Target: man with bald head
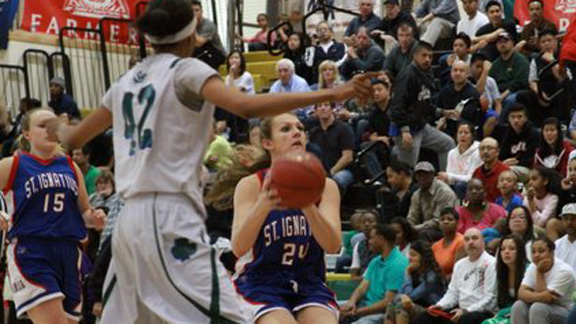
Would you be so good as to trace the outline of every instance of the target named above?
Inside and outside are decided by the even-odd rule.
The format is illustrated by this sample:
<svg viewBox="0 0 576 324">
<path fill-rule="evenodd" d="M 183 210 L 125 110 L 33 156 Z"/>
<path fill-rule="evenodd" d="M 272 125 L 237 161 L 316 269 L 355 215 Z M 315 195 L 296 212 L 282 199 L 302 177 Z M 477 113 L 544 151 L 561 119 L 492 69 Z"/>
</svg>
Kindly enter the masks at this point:
<svg viewBox="0 0 576 324">
<path fill-rule="evenodd" d="M 448 110 L 454 110 L 458 111 L 458 115 L 453 115 L 454 119 L 448 119 L 446 132 L 450 135 L 454 137 L 456 130 L 458 119 L 466 120 L 478 127 L 482 124 L 483 114 L 479 106 L 480 94 L 474 85 L 468 81 L 470 74 L 470 65 L 466 62 L 461 60 L 457 60 L 451 65 L 450 75 L 452 83 L 447 85 L 440 91 L 437 104 L 439 109 Z"/>
<path fill-rule="evenodd" d="M 499 190 L 497 187 L 499 174 L 507 170 L 511 170 L 509 166 L 498 160 L 500 150 L 498 141 L 491 137 L 485 137 L 480 144 L 479 148 L 480 158 L 484 163 L 474 171 L 472 178 L 477 178 L 483 181 L 486 194 L 486 200 L 493 203 L 500 194 Z"/>
<path fill-rule="evenodd" d="M 477 228 L 470 228 L 464 233 L 465 249 L 468 256 L 456 262 L 451 280 L 446 293 L 438 303 L 430 307 L 427 312 L 418 317 L 415 322 L 419 324 L 438 323 L 455 323 L 480 324 L 485 319 L 492 317 L 496 304 L 496 279 L 495 258 L 486 252 L 484 248 L 484 237 Z M 448 313 L 453 317 L 446 319 L 438 316 L 434 311 L 443 311 Z"/>
</svg>

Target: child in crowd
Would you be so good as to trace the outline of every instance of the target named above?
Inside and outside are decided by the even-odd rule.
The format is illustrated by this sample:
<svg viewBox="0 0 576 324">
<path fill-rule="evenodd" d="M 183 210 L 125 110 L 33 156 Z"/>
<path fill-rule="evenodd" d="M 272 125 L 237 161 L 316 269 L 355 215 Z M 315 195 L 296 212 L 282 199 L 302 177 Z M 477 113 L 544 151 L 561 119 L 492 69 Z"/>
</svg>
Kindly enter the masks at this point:
<svg viewBox="0 0 576 324">
<path fill-rule="evenodd" d="M 546 235 L 553 240 L 560 238 L 561 225 L 561 221 L 555 217 L 558 200 L 558 196 L 554 193 L 557 189 L 558 181 L 560 176 L 555 171 L 545 168 L 539 167 L 530 171 L 527 194 L 524 200 L 524 204 L 531 212 L 535 225 L 546 229 Z"/>
<path fill-rule="evenodd" d="M 517 192 L 518 186 L 518 179 L 513 171 L 508 170 L 501 173 L 498 178 L 498 188 L 502 194 L 495 201 L 495 203 L 505 208 L 508 214 L 516 207 L 523 205 L 523 197 Z"/>
</svg>

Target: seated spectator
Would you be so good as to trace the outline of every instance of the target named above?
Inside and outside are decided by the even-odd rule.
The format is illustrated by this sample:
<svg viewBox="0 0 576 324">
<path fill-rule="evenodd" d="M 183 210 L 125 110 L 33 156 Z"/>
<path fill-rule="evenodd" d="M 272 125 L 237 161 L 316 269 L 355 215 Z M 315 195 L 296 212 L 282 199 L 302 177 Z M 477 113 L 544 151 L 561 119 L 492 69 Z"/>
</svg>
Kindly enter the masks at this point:
<svg viewBox="0 0 576 324">
<path fill-rule="evenodd" d="M 371 230 L 377 226 L 377 211 L 373 210 L 365 210 L 361 217 L 361 221 L 362 233 L 357 234 L 350 240 L 358 242 L 354 245 L 350 270 L 351 276 L 353 280 L 361 279 L 369 264 L 378 253 L 373 251 L 370 247 L 369 242 Z"/>
<path fill-rule="evenodd" d="M 441 1 L 433 0 L 424 0 L 415 11 L 416 20 L 422 34 L 421 40 L 429 44 L 434 47 L 438 39 L 443 38 L 448 38 L 452 36 L 453 30 L 460 19 L 458 6 L 455 0 L 445 0 Z"/>
<path fill-rule="evenodd" d="M 418 184 L 412 178 L 412 169 L 407 163 L 395 160 L 392 160 L 386 169 L 386 178 L 388 184 L 392 190 L 392 200 L 389 204 L 393 206 L 393 213 L 386 218 L 390 219 L 396 217 L 407 217 L 410 209 L 412 197 L 414 193 L 418 188 Z"/>
<path fill-rule="evenodd" d="M 498 160 L 499 150 L 500 152 L 498 141 L 491 137 L 486 137 L 481 142 L 479 148 L 480 154 L 483 164 L 474 171 L 472 177 L 479 179 L 483 182 L 486 194 L 486 200 L 490 202 L 494 202 L 496 198 L 500 195 L 500 191 L 498 189 L 498 183 L 499 175 L 506 170 L 510 170 L 509 166 Z"/>
<path fill-rule="evenodd" d="M 281 59 L 276 64 L 276 70 L 278 74 L 278 80 L 273 83 L 270 89 L 270 93 L 279 92 L 310 92 L 309 86 L 306 80 L 295 73 L 295 65 L 290 59 Z M 297 110 L 297 112 L 299 119 L 304 120 L 308 118 L 308 115 L 311 111 L 310 107 L 304 107 Z"/>
<path fill-rule="evenodd" d="M 462 0 L 463 8 L 466 15 L 460 19 L 457 25 L 456 32 L 457 34 L 464 33 L 471 38 L 475 37 L 478 30 L 483 26 L 489 23 L 488 17 L 482 12 L 478 10 L 479 3 L 477 2 L 480 0 Z"/>
<path fill-rule="evenodd" d="M 22 98 L 19 103 L 18 114 L 10 121 L 8 113 L 4 108 L 3 110 L 3 121 L 1 121 L 5 126 L 3 139 L 0 139 L 0 144 L 2 144 L 2 149 L 0 157 L 6 157 L 11 156 L 17 147 L 17 140 L 22 132 L 22 124 L 26 113 L 33 109 L 42 107 L 42 104 L 39 100 L 31 98 Z"/>
<path fill-rule="evenodd" d="M 498 118 L 502 108 L 501 96 L 496 81 L 488 75 L 492 65 L 483 55 L 477 53 L 472 56 L 471 65 L 471 78 L 473 82 L 475 82 L 477 91 L 480 95 L 480 101 L 482 109 L 484 112 L 483 130 L 481 134 L 485 137 L 491 136 L 497 124 Z"/>
<path fill-rule="evenodd" d="M 523 198 L 518 192 L 518 179 L 516 175 L 513 171 L 508 170 L 501 173 L 498 178 L 498 189 L 501 194 L 495 201 L 495 203 L 503 207 L 509 213 L 516 207 L 523 205 Z"/>
<path fill-rule="evenodd" d="M 414 57 L 414 51 L 418 43 L 418 42 L 415 38 L 415 32 L 418 30 L 411 25 L 403 22 L 398 28 L 397 36 L 398 42 L 388 54 L 384 63 L 383 69 L 391 74 L 394 78 L 398 76 L 402 70 L 412 62 Z"/>
<path fill-rule="evenodd" d="M 361 27 L 366 28 L 368 34 L 373 30 L 379 27 L 381 23 L 381 18 L 374 13 L 374 0 L 358 0 L 359 7 L 359 11 L 360 15 L 352 19 L 349 24 L 344 34 L 344 42 L 349 46 L 353 45 L 356 41 L 355 38 Z"/>
<path fill-rule="evenodd" d="M 555 241 L 556 251 L 556 257 L 563 261 L 572 267 L 572 270 L 576 272 L 576 203 L 571 203 L 563 206 L 561 216 L 564 230 L 566 231 L 566 235 L 560 238 Z"/>
<path fill-rule="evenodd" d="M 418 239 L 418 234 L 406 218 L 402 217 L 396 217 L 390 221 L 390 224 L 396 233 L 396 237 L 395 244 L 403 255 L 407 258 L 409 258 L 409 254 L 412 242 Z"/>
<path fill-rule="evenodd" d="M 557 63 L 550 68 L 546 67 L 558 60 L 558 44 L 557 35 L 554 30 L 544 30 L 539 35 L 538 40 L 542 52 L 532 58 L 529 69 L 529 89 L 523 90 L 518 93 L 517 101 L 527 106 L 530 118 L 536 122 L 536 126 L 540 126 L 540 121 L 550 117 L 556 117 L 564 123 L 570 122 L 570 111 L 572 107 L 566 105 L 570 94 L 565 89 L 565 83 L 566 77 L 561 71 L 560 67 Z"/>
<path fill-rule="evenodd" d="M 520 36 L 521 40 L 526 42 L 523 48 L 523 52 L 529 57 L 533 54 L 538 54 L 541 49 L 539 42 L 539 38 L 544 30 L 551 30 L 557 33 L 557 28 L 555 24 L 549 20 L 545 18 L 543 14 L 545 5 L 543 0 L 527 0 L 529 10 L 530 22 L 523 26 Z"/>
<path fill-rule="evenodd" d="M 353 160 L 354 148 L 354 134 L 352 128 L 347 124 L 336 119 L 332 111 L 333 107 L 331 103 L 327 102 L 316 105 L 315 114 L 321 124 L 310 131 L 309 138 L 310 143 L 316 144 L 322 150 L 322 160 L 325 168 L 328 174 L 337 184 L 340 190 L 342 197 L 347 188 L 354 180 L 353 174 L 348 167 L 349 167 Z"/>
<path fill-rule="evenodd" d="M 484 239 L 479 229 L 471 228 L 464 234 L 465 248 L 468 256 L 456 262 L 452 278 L 447 291 L 440 301 L 428 308 L 429 312 L 421 315 L 414 323 L 418 324 L 455 323 L 480 324 L 483 320 L 492 317 L 496 300 L 495 292 L 496 280 L 495 259 L 484 250 Z M 439 310 L 448 312 L 453 316 L 449 319 L 438 317 L 430 310 Z"/>
<path fill-rule="evenodd" d="M 345 79 L 351 79 L 353 75 L 360 72 L 375 71 L 380 71 L 384 63 L 385 56 L 382 50 L 379 46 L 373 44 L 370 38 L 366 27 L 360 27 L 356 34 L 356 41 L 354 45 L 348 47 L 346 58 L 340 67 L 340 71 Z"/>
<path fill-rule="evenodd" d="M 470 52 L 471 40 L 469 36 L 463 33 L 459 33 L 454 39 L 452 45 L 452 53 L 443 55 L 439 60 L 440 70 L 440 80 L 443 87 L 454 81 L 450 79 L 452 66 L 457 61 L 462 61 L 469 65 L 471 61 L 472 56 Z"/>
<path fill-rule="evenodd" d="M 529 181 L 527 187 L 527 193 L 523 204 L 530 210 L 535 225 L 546 229 L 546 235 L 550 238 L 555 240 L 560 237 L 561 227 L 560 221 L 556 217 L 556 212 L 558 201 L 558 196 L 556 195 L 559 178 L 558 174 L 554 171 L 544 168 L 539 167 L 531 171 Z"/>
<path fill-rule="evenodd" d="M 356 244 L 361 240 L 362 236 L 357 236 L 357 234 L 360 234 L 362 229 L 362 218 L 363 214 L 362 211 L 357 211 L 350 216 L 349 221 L 352 230 L 346 232 L 343 236 L 342 242 L 343 246 L 343 253 L 337 258 L 335 270 L 336 273 L 346 273 L 345 268 L 350 266 L 352 261 L 352 255 Z"/>
<path fill-rule="evenodd" d="M 311 90 L 316 91 L 314 90 L 331 89 L 342 83 L 341 81 L 337 64 L 333 61 L 329 60 L 324 60 L 318 68 L 319 74 L 318 82 L 316 85 L 311 87 Z"/>
<path fill-rule="evenodd" d="M 216 128 L 216 123 L 214 125 L 210 139 L 210 143 L 206 151 L 203 162 L 208 169 L 213 172 L 217 172 L 222 170 L 230 166 L 233 162 L 231 158 L 233 150 L 231 144 L 221 135 L 217 133 Z"/>
<path fill-rule="evenodd" d="M 293 33 L 288 38 L 287 48 L 284 54 L 284 58 L 292 61 L 294 65 L 294 72 L 300 77 L 306 80 L 307 84 L 312 84 L 316 82 L 313 69 L 313 48 L 309 47 L 305 47 L 304 40 L 305 35 L 298 33 Z"/>
<path fill-rule="evenodd" d="M 369 152 L 364 155 L 363 162 L 371 179 L 380 175 L 383 170 L 388 165 L 392 142 L 389 136 L 390 124 L 390 120 L 388 114 L 390 99 L 391 86 L 389 82 L 381 80 L 377 80 L 372 83 L 373 95 L 373 102 L 369 109 L 368 124 L 366 132 L 368 135 L 368 141 L 363 142 L 361 147 L 365 148 L 373 142 L 381 142 L 382 145 L 377 146 Z"/>
<path fill-rule="evenodd" d="M 463 120 L 471 123 L 476 127 L 482 126 L 484 115 L 480 106 L 480 95 L 474 86 L 468 80 L 470 73 L 470 68 L 469 63 L 459 60 L 452 64 L 450 71 L 450 78 L 452 82 L 443 87 L 438 96 L 437 101 L 437 109 L 441 109 L 445 113 L 452 111 L 456 113 L 445 119 L 445 132 L 452 136 L 456 136 L 457 120 Z"/>
<path fill-rule="evenodd" d="M 504 208 L 492 202 L 485 201 L 485 192 L 482 181 L 478 179 L 471 179 L 468 183 L 466 195 L 466 203 L 462 206 L 456 208 L 459 214 L 458 232 L 463 233 L 471 228 L 476 228 L 481 231 L 485 229 L 493 227 L 497 221 L 506 217 L 506 212 Z"/>
<path fill-rule="evenodd" d="M 391 122 L 396 130 L 390 132 L 394 137 L 395 146 L 394 150 L 399 160 L 415 165 L 418 159 L 421 146 L 437 152 L 441 171 L 446 170 L 447 154 L 454 146 L 454 140 L 429 124 L 436 116 L 436 110 L 433 104 L 431 96 L 435 88 L 434 78 L 431 70 L 432 54 L 432 48 L 428 44 L 420 42 L 415 50 L 413 63 L 407 66 L 396 80 L 394 88 L 395 93 L 391 100 L 390 109 Z M 455 111 L 443 111 L 444 116 L 453 116 Z"/>
<path fill-rule="evenodd" d="M 534 160 L 534 167 L 543 167 L 554 170 L 561 174 L 565 178 L 567 174 L 568 157 L 574 148 L 569 141 L 564 140 L 560 122 L 557 118 L 552 117 L 545 120 L 542 124 L 542 129 L 540 142 L 539 146 L 536 150 L 536 154 Z"/>
<path fill-rule="evenodd" d="M 88 196 L 92 195 L 96 190 L 96 178 L 100 175 L 101 171 L 96 167 L 90 164 L 90 158 L 92 153 L 89 146 L 85 145 L 82 149 L 76 149 L 72 151 L 72 159 L 78 166 L 82 172 Z"/>
<path fill-rule="evenodd" d="M 439 172 L 437 178 L 451 185 L 459 199 L 463 199 L 466 191 L 466 184 L 472 177 L 472 172 L 482 164 L 479 152 L 479 142 L 475 140 L 475 135 L 474 126 L 468 122 L 460 122 L 457 128 L 456 136 L 457 146 L 448 153 L 447 172 Z"/>
<path fill-rule="evenodd" d="M 527 114 L 526 109 L 523 105 L 517 104 L 510 109 L 508 119 L 509 125 L 506 129 L 499 156 L 500 160 L 511 168 L 521 182 L 526 182 L 528 174 L 533 165 L 534 157 L 541 138 L 529 120 Z"/>
<path fill-rule="evenodd" d="M 96 179 L 96 192 L 89 197 L 89 202 L 91 206 L 96 207 L 104 206 L 108 209 L 106 223 L 105 227 L 100 236 L 100 243 L 99 250 L 101 250 L 103 244 L 111 235 L 115 226 L 119 213 L 124 205 L 123 201 L 115 190 L 115 184 L 114 175 L 109 171 L 102 171 Z"/>
<path fill-rule="evenodd" d="M 476 37 L 472 40 L 474 45 L 475 45 L 482 49 L 481 51 L 489 61 L 494 61 L 499 55 L 498 51 L 496 47 L 496 43 L 501 34 L 505 32 L 509 34 L 512 40 L 516 41 L 517 33 L 515 23 L 511 20 L 504 20 L 502 12 L 502 5 L 500 2 L 492 0 L 486 4 L 485 11 L 490 22 L 481 27 L 476 33 Z M 480 7 L 481 10 L 485 8 Z"/>
<path fill-rule="evenodd" d="M 429 242 L 421 240 L 416 240 L 409 250 L 409 264 L 407 268 L 403 286 L 396 296 L 392 305 L 389 305 L 386 311 L 386 324 L 395 324 L 408 323 L 426 311 L 426 307 L 437 303 L 444 294 L 446 290 L 446 284 L 440 268 L 435 259 Z"/>
<path fill-rule="evenodd" d="M 408 259 L 394 246 L 395 236 L 395 231 L 388 225 L 377 225 L 372 230 L 370 236 L 370 247 L 378 254 L 370 263 L 363 277 L 362 281 L 354 291 L 348 302 L 341 307 L 341 316 L 344 318 L 351 318 L 356 319 L 353 324 L 371 324 L 382 323 L 384 317 L 383 313 L 392 302 L 397 291 L 399 291 L 403 284 L 405 270 L 408 265 Z"/>
<path fill-rule="evenodd" d="M 433 165 L 428 162 L 419 162 L 414 169 L 415 174 L 415 178 L 420 187 L 412 196 L 410 208 L 407 219 L 420 233 L 422 237 L 428 237 L 430 241 L 434 241 L 441 236 L 439 228 L 439 223 L 440 211 L 444 208 L 457 205 L 457 198 L 455 194 L 447 184 L 435 178 L 435 170 Z"/>
<path fill-rule="evenodd" d="M 384 47 L 387 51 L 397 42 L 398 36 L 398 29 L 403 24 L 407 24 L 411 26 L 415 32 L 417 29 L 416 21 L 409 11 L 405 11 L 401 9 L 400 4 L 398 0 L 386 0 L 384 3 L 386 15 L 382 19 L 382 24 L 376 29 L 371 32 L 371 36 L 378 36 L 383 42 Z"/>
<path fill-rule="evenodd" d="M 315 50 L 313 67 L 316 69 L 325 61 L 329 60 L 335 62 L 338 67 L 343 63 L 346 55 L 346 46 L 342 43 L 336 41 L 333 37 L 333 32 L 332 28 L 327 21 L 321 21 L 317 26 L 316 32 L 317 32 L 319 42 L 316 46 Z"/>
<path fill-rule="evenodd" d="M 511 35 L 505 32 L 498 37 L 496 42 L 498 51 L 500 55 L 493 62 L 489 75 L 495 79 L 502 96 L 503 106 L 503 110 L 500 115 L 500 123 L 505 125 L 508 120 L 508 116 L 509 110 L 515 105 L 518 91 L 528 89 L 529 64 L 526 58 L 521 54 L 513 50 L 514 46 L 514 42 Z"/>
<path fill-rule="evenodd" d="M 510 323 L 509 320 L 512 304 L 518 299 L 518 292 L 525 273 L 526 268 L 529 264 L 523 242 L 520 237 L 513 235 L 507 235 L 500 240 L 496 260 L 496 273 L 497 283 L 496 290 L 497 306 L 499 311 L 493 318 L 483 321 L 482 324 L 499 324 Z"/>
<path fill-rule="evenodd" d="M 268 49 L 269 18 L 268 15 L 264 13 L 257 14 L 257 24 L 261 29 L 252 37 L 242 37 L 237 35 L 242 41 L 248 43 L 248 51 L 263 51 Z M 276 33 L 271 33 L 271 42 L 273 45 L 276 41 Z"/>
<path fill-rule="evenodd" d="M 532 261 L 531 246 L 532 248 L 533 241 L 537 236 L 530 210 L 524 206 L 517 206 L 507 215 L 506 222 L 503 233 L 503 236 L 510 235 L 514 235 L 522 238 L 525 248 L 526 255 L 529 261 Z"/>
<path fill-rule="evenodd" d="M 572 203 L 576 203 L 576 158 L 572 157 L 568 163 L 568 168 L 567 177 L 561 180 L 561 188 L 559 196 L 559 201 L 558 205 L 560 208 L 567 204 Z"/>
<path fill-rule="evenodd" d="M 76 102 L 71 96 L 65 93 L 66 83 L 65 85 L 65 80 L 61 77 L 55 76 L 49 83 L 50 100 L 47 105 L 52 108 L 57 116 L 64 114 L 71 120 L 81 120 L 81 115 Z"/>
<path fill-rule="evenodd" d="M 576 282 L 574 270 L 568 265 L 554 256 L 555 245 L 548 237 L 535 238 L 532 247 L 532 259 L 533 263 L 529 265 L 519 290 L 519 300 L 514 303 L 512 307 L 511 319 L 513 323 L 524 324 L 538 324 L 542 323 L 553 324 L 563 324 L 567 317 L 572 305 L 572 297 L 576 287 Z"/>
<path fill-rule="evenodd" d="M 237 50 L 233 50 L 228 56 L 226 60 L 226 66 L 228 73 L 225 79 L 225 84 L 236 88 L 240 91 L 249 94 L 255 94 L 254 81 L 252 76 L 246 69 L 246 62 L 244 57 L 242 53 Z"/>
<path fill-rule="evenodd" d="M 443 237 L 432 245 L 432 249 L 434 253 L 436 261 L 437 261 L 447 282 L 449 282 L 452 275 L 454 264 L 460 259 L 466 255 L 464 248 L 464 236 L 457 231 L 457 228 L 459 220 L 459 215 L 453 207 L 445 207 L 440 214 L 440 228 L 443 234 Z"/>
</svg>

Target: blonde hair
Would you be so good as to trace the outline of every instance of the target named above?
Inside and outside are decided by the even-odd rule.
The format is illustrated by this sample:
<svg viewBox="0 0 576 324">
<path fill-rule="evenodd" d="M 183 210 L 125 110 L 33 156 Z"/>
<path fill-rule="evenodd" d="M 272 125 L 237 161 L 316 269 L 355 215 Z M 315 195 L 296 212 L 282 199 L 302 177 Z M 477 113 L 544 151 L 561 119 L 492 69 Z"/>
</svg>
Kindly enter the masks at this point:
<svg viewBox="0 0 576 324">
<path fill-rule="evenodd" d="M 338 68 L 335 62 L 331 60 L 327 60 L 322 62 L 319 66 L 318 70 L 319 72 L 319 76 L 318 89 L 324 89 L 326 86 L 326 81 L 324 80 L 323 73 L 326 69 L 331 68 L 333 69 L 335 74 L 335 78 L 334 82 L 336 83 L 340 82 L 340 77 L 339 73 Z"/>
<path fill-rule="evenodd" d="M 23 132 L 25 131 L 29 131 L 31 127 L 31 123 L 33 115 L 38 112 L 43 111 L 48 111 L 54 113 L 53 109 L 46 107 L 40 107 L 42 108 L 37 108 L 27 111 L 22 121 L 22 134 L 20 134 L 17 140 L 18 145 L 17 146 L 20 151 L 27 152 L 31 152 L 31 145 L 29 141 L 24 137 Z"/>
<path fill-rule="evenodd" d="M 218 173 L 213 185 L 209 189 L 204 198 L 207 205 L 211 205 L 217 210 L 227 210 L 233 208 L 233 198 L 236 186 L 242 178 L 246 177 L 260 170 L 270 167 L 271 161 L 270 155 L 267 151 L 256 148 L 251 145 L 238 145 L 235 149 L 232 158 L 232 164 L 227 168 Z M 261 134 L 262 140 L 272 138 L 272 124 L 275 118 L 282 115 L 263 118 L 260 124 Z M 240 158 L 248 156 L 255 158 L 253 163 L 249 165 L 245 163 L 240 163 Z M 251 152 L 247 153 L 248 149 Z"/>
</svg>

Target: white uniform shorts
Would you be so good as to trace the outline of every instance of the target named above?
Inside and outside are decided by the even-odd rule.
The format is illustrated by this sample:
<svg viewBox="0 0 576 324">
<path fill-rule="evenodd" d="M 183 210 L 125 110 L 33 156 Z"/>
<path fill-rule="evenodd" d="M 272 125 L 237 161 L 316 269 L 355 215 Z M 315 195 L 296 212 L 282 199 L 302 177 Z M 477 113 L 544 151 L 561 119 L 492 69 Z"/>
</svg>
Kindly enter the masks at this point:
<svg viewBox="0 0 576 324">
<path fill-rule="evenodd" d="M 231 279 L 218 259 L 217 253 L 209 243 L 202 217 L 203 207 L 195 205 L 191 199 L 183 194 L 144 194 L 129 199 L 120 214 L 112 238 L 112 261 L 104 284 L 103 295 L 104 308 L 101 324 L 130 324 L 167 323 L 198 324 L 253 323 L 253 317 L 250 308 L 235 291 Z"/>
</svg>

